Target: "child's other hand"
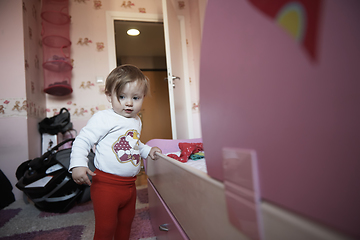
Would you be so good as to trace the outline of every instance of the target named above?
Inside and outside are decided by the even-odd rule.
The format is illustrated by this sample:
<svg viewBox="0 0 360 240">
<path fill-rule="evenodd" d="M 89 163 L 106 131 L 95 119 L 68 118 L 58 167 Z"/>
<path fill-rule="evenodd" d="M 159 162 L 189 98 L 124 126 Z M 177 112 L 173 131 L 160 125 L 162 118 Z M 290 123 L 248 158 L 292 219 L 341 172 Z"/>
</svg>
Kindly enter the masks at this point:
<svg viewBox="0 0 360 240">
<path fill-rule="evenodd" d="M 88 174 L 92 176 L 93 176 L 97 175 L 93 172 L 87 167 L 76 167 L 72 169 L 72 177 L 75 183 L 80 184 L 78 185 L 84 184 L 91 185 L 91 183 L 87 175 Z"/>
<path fill-rule="evenodd" d="M 155 160 L 159 157 L 154 153 L 159 152 L 157 153 L 162 153 L 161 149 L 157 147 L 152 147 L 150 151 L 149 156 L 150 156 L 152 160 Z"/>
</svg>

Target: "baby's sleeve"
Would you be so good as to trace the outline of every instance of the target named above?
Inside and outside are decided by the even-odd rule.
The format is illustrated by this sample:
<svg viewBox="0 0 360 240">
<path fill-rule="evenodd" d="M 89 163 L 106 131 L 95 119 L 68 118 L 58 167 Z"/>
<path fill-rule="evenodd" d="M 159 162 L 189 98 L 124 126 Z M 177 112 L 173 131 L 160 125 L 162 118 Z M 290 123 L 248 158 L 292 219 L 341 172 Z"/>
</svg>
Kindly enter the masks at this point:
<svg viewBox="0 0 360 240">
<path fill-rule="evenodd" d="M 101 117 L 102 113 L 100 112 L 95 114 L 90 119 L 87 124 L 80 132 L 73 143 L 72 149 L 70 157 L 70 163 L 69 170 L 71 173 L 71 169 L 75 167 L 88 167 L 88 155 L 90 151 L 93 147 L 96 142 L 102 137 L 104 131 L 103 126 L 107 126 L 101 121 Z"/>
<path fill-rule="evenodd" d="M 139 141 L 139 148 L 141 157 L 145 159 L 146 158 L 147 158 L 150 152 L 151 148 L 150 146 L 146 145 Z"/>
</svg>

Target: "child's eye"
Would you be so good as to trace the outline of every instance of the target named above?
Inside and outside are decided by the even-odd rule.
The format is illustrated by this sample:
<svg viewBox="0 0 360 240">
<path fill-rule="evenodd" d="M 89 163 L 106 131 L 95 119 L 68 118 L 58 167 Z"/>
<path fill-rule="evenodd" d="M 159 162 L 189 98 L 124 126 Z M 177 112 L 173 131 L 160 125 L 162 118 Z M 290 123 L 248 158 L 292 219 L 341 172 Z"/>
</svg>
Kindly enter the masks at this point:
<svg viewBox="0 0 360 240">
<path fill-rule="evenodd" d="M 119 97 L 120 101 L 121 100 L 125 99 L 125 97 L 121 95 Z"/>
<path fill-rule="evenodd" d="M 141 99 L 138 97 L 133 97 L 134 101 L 135 100 Z"/>
</svg>

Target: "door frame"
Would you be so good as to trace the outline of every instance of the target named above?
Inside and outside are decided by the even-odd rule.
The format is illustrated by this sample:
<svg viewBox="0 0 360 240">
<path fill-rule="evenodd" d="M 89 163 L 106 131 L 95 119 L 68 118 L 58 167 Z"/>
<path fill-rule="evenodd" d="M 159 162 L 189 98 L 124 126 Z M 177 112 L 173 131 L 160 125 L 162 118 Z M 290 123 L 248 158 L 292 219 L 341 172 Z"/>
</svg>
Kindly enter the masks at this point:
<svg viewBox="0 0 360 240">
<path fill-rule="evenodd" d="M 163 17 L 165 42 L 168 79 L 170 107 L 170 110 L 173 117 L 171 118 L 172 124 L 176 127 L 172 129 L 173 139 L 190 139 L 194 138 L 191 99 L 190 81 L 188 65 L 187 45 L 185 21 L 185 17 L 176 13 L 175 7 L 172 0 L 162 0 Z M 182 69 L 179 71 L 182 73 L 176 73 L 173 68 L 174 60 L 172 49 L 176 52 L 170 40 L 173 33 L 171 35 L 170 25 L 175 22 L 174 16 L 178 21 L 178 25 L 180 33 L 180 41 Z M 179 120 L 179 116 L 174 112 L 176 111 L 175 107 L 179 102 L 179 95 L 176 95 L 171 86 L 176 86 L 176 84 L 171 77 L 178 77 L 177 74 L 182 77 L 180 84 L 183 84 L 185 92 L 184 91 L 184 96 L 181 96 L 182 100 L 181 106 L 183 106 L 185 111 L 185 119 Z M 183 121 L 186 121 L 186 130 L 181 126 Z M 175 58 L 179 59 L 177 55 Z M 178 122 L 178 120 L 182 121 Z"/>
<path fill-rule="evenodd" d="M 116 59 L 116 49 L 114 29 L 114 21 L 117 20 L 130 21 L 153 22 L 163 22 L 163 14 L 153 14 L 133 13 L 114 11 L 106 11 L 106 17 L 107 39 L 108 50 L 109 68 L 109 72 L 113 70 L 117 66 Z M 183 16 L 179 16 L 181 31 L 184 70 L 185 92 L 185 96 L 184 96 L 187 107 L 188 135 L 189 140 L 194 137 L 193 132 L 193 124 L 191 107 L 189 79 L 186 44 L 186 38 L 185 21 Z M 171 111 L 175 108 L 174 102 L 170 101 L 170 111 L 172 115 L 171 117 L 172 127 L 171 125 L 173 139 L 177 139 L 176 122 L 172 122 L 175 117 L 175 113 Z M 172 124 L 175 123 L 175 126 Z"/>
</svg>

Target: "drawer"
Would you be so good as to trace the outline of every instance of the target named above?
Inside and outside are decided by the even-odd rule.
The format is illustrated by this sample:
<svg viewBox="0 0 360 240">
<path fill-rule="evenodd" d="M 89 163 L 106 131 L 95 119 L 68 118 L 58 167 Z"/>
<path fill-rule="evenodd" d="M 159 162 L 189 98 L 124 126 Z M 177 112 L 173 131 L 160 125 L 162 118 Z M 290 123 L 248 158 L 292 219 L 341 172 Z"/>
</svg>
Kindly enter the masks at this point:
<svg viewBox="0 0 360 240">
<path fill-rule="evenodd" d="M 149 204 L 150 218 L 153 229 L 156 236 L 158 240 L 187 240 L 189 239 L 179 224 L 165 204 L 162 199 L 158 194 L 150 180 L 148 178 L 148 190 Z"/>
</svg>

